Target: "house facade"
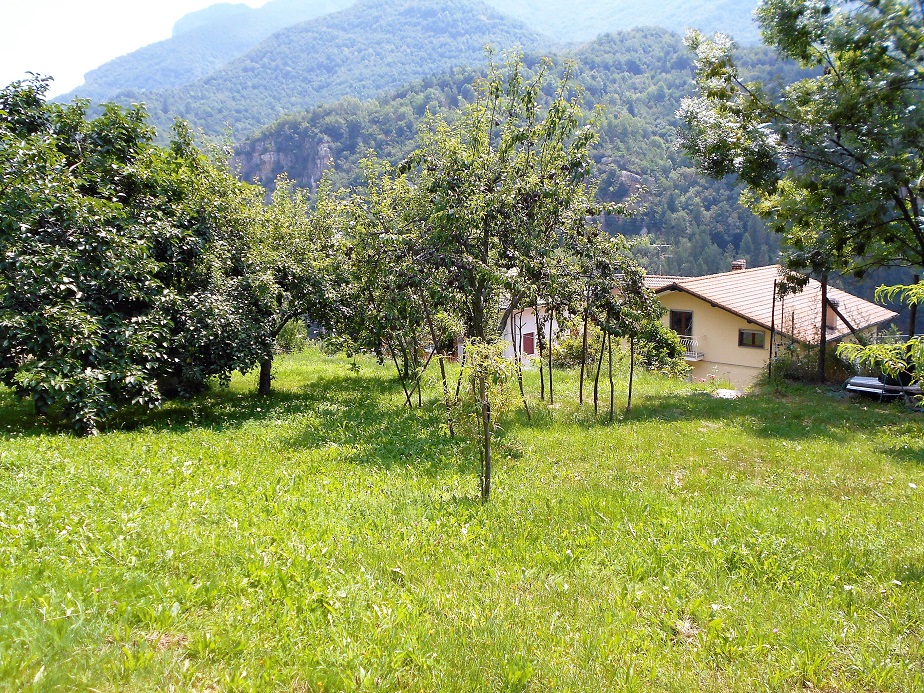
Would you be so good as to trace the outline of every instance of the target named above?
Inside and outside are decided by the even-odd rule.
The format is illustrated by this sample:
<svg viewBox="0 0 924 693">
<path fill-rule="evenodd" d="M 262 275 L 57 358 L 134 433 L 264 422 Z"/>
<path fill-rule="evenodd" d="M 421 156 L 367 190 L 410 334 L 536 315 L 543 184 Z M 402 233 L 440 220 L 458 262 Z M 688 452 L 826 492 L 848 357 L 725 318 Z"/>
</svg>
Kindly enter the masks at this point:
<svg viewBox="0 0 924 693">
<path fill-rule="evenodd" d="M 748 269 L 739 265 L 740 269 L 697 278 L 650 276 L 646 281 L 665 307 L 664 323 L 679 334 L 686 350 L 686 359 L 693 369 L 692 378 L 704 380 L 712 378 L 726 380 L 740 387 L 746 387 L 756 380 L 779 349 L 792 344 L 818 346 L 823 328 L 827 342 L 836 342 L 854 333 L 874 334 L 878 326 L 896 317 L 896 313 L 844 291 L 828 287 L 828 302 L 822 319 L 822 292 L 820 283 L 810 279 L 801 291 L 780 296 L 779 286 L 783 270 L 778 265 Z"/>
<path fill-rule="evenodd" d="M 505 327 L 502 338 L 506 345 L 504 356 L 512 360 L 518 356 L 526 364 L 539 355 L 539 328 L 536 311 L 530 307 L 519 310 L 513 311 Z M 554 318 L 550 320 L 545 306 L 539 306 L 538 315 L 543 323 L 542 327 L 545 345 L 551 344 L 558 331 L 558 323 Z"/>
</svg>

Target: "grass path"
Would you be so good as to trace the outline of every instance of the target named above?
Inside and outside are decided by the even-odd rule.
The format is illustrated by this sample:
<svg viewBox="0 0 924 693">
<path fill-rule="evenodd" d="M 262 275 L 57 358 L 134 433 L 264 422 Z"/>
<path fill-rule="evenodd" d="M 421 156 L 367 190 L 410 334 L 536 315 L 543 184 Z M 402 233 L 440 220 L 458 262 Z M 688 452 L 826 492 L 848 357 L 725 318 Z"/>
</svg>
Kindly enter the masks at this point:
<svg viewBox="0 0 924 693">
<path fill-rule="evenodd" d="M 427 408 L 408 412 L 389 372 L 368 360 L 353 374 L 345 361 L 313 353 L 279 360 L 275 396 L 262 400 L 253 395 L 255 377 L 234 379 L 231 389 L 162 410 L 95 439 L 78 439 L 45 431 L 7 392 L 0 392 L 0 689 L 106 691 L 324 690 L 429 691 L 924 691 L 924 419 L 895 406 L 849 400 L 811 387 L 733 401 L 714 399 L 686 384 L 643 377 L 633 413 L 610 427 L 568 399 L 577 388 L 572 374 L 555 384 L 566 402 L 527 421 L 518 413 L 508 419 L 492 503 L 477 504 L 476 477 L 458 444 L 443 433 L 435 387 Z"/>
</svg>

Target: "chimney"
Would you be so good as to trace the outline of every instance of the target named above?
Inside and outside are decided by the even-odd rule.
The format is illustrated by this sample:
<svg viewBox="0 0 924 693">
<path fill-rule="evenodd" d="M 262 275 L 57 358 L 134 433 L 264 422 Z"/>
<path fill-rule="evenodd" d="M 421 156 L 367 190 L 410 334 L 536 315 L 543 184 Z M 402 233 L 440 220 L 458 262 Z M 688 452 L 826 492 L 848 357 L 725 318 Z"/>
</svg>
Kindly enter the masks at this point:
<svg viewBox="0 0 924 693">
<path fill-rule="evenodd" d="M 829 299 L 825 309 L 825 325 L 827 329 L 836 329 L 838 317 L 833 309 L 839 307 L 839 302 L 835 299 Z"/>
<path fill-rule="evenodd" d="M 731 265 L 731 270 L 736 271 L 745 270 L 747 267 L 747 263 L 746 259 L 739 259 L 733 261 Z"/>
</svg>

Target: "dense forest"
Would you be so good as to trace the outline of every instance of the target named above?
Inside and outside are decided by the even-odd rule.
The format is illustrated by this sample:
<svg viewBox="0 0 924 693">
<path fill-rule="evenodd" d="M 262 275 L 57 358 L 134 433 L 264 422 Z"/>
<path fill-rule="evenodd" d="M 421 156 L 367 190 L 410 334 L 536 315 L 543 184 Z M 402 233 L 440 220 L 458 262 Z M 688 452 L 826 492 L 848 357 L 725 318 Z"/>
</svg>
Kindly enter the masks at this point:
<svg viewBox="0 0 924 693">
<path fill-rule="evenodd" d="M 116 99 L 122 103 L 145 101 L 153 122 L 162 133 L 167 132 L 175 117 L 182 117 L 214 137 L 230 132 L 235 139 L 241 139 L 284 114 L 347 96 L 371 99 L 384 89 L 393 89 L 413 79 L 449 70 L 459 65 L 485 63 L 484 46 L 491 44 L 499 48 L 520 47 L 536 50 L 549 42 L 517 21 L 508 19 L 482 4 L 456 0 L 363 0 L 346 12 L 335 13 L 279 31 L 245 55 L 204 79 L 180 88 L 151 93 L 124 93 Z"/>
<path fill-rule="evenodd" d="M 755 44 L 761 41 L 752 16 L 757 0 L 666 0 L 656 3 L 647 3 L 634 0 L 583 0 L 579 4 L 569 0 L 485 0 L 488 4 L 511 16 L 522 20 L 537 30 L 548 34 L 563 42 L 588 41 L 606 32 L 614 32 L 644 26 L 657 26 L 680 32 L 692 26 L 709 33 L 720 32 L 728 33 L 742 44 Z"/>
<path fill-rule="evenodd" d="M 678 34 L 656 29 L 639 29 L 602 37 L 573 52 L 553 58 L 558 70 L 569 60 L 574 62 L 574 83 L 583 86 L 586 111 L 602 106 L 595 116 L 601 134 L 593 152 L 602 200 L 623 202 L 641 183 L 648 191 L 643 198 L 643 211 L 631 218 L 610 218 L 605 221 L 608 230 L 644 238 L 636 250 L 650 270 L 674 274 L 697 275 L 726 270 L 734 257 L 744 257 L 754 265 L 772 262 L 778 250 L 776 240 L 756 217 L 738 204 L 738 191 L 729 182 L 716 182 L 699 175 L 674 145 L 676 122 L 674 114 L 682 98 L 692 90 L 692 59 Z M 428 77 L 371 101 L 348 98 L 284 117 L 238 147 L 238 159 L 244 179 L 257 178 L 268 187 L 283 170 L 306 187 L 315 185 L 328 167 L 335 187 L 361 185 L 360 161 L 371 151 L 395 163 L 411 152 L 416 131 L 428 112 L 446 114 L 472 99 L 475 69 L 459 69 L 438 77 Z M 779 64 L 767 48 L 748 48 L 745 69 L 755 78 L 795 68 Z M 526 62 L 535 68 L 540 59 L 532 55 Z"/>
</svg>

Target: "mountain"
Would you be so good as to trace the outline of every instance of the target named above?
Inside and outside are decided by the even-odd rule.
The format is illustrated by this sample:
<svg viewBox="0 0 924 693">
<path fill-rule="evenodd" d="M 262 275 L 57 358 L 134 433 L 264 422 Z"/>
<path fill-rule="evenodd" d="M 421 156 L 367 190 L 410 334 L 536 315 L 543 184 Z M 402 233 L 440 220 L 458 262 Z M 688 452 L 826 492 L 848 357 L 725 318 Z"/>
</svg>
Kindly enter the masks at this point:
<svg viewBox="0 0 924 693">
<path fill-rule="evenodd" d="M 692 91 L 693 59 L 679 35 L 659 29 L 639 29 L 608 36 L 552 58 L 559 70 L 569 59 L 575 63 L 574 82 L 584 87 L 587 112 L 599 103 L 605 109 L 598 117 L 599 139 L 594 151 L 600 199 L 622 202 L 640 182 L 649 189 L 643 213 L 631 218 L 608 218 L 606 229 L 640 239 L 638 254 L 651 271 L 694 276 L 728 269 L 733 258 L 744 257 L 752 264 L 767 264 L 776 258 L 777 240 L 760 221 L 738 203 L 738 191 L 731 181 L 714 181 L 699 175 L 675 145 L 676 111 L 682 98 Z M 363 185 L 359 162 L 371 150 L 396 164 L 414 149 L 416 133 L 427 111 L 448 115 L 475 96 L 471 85 L 478 71 L 470 68 L 420 80 L 366 102 L 351 97 L 285 116 L 238 146 L 237 157 L 241 177 L 271 186 L 276 176 L 284 172 L 304 187 L 314 186 L 326 171 L 337 188 Z M 800 73 L 794 66 L 780 63 L 772 49 L 754 46 L 744 51 L 742 62 L 744 77 L 765 79 L 777 73 L 788 79 Z M 538 56 L 526 56 L 527 68 L 538 66 Z"/>
<path fill-rule="evenodd" d="M 235 138 L 241 138 L 288 112 L 300 110 L 348 95 L 367 100 L 385 89 L 392 89 L 415 78 L 450 70 L 459 65 L 485 63 L 484 47 L 536 49 L 549 44 L 550 40 L 479 2 L 460 0 L 362 0 L 345 10 L 280 30 L 245 54 L 203 79 L 181 87 L 157 92 L 124 92 L 116 96 L 117 102 L 145 101 L 154 122 L 163 132 L 178 115 L 210 135 L 222 135 L 230 127 Z"/>
<path fill-rule="evenodd" d="M 577 42 L 591 40 L 601 34 L 645 26 L 657 26 L 681 33 L 691 26 L 707 33 L 723 32 L 732 35 L 740 44 L 749 45 L 759 43 L 760 37 L 752 16 L 758 0 L 662 0 L 658 2 L 641 2 L 637 0 L 531 0 L 487 0 L 488 4 L 508 15 L 524 21 L 536 30 L 550 35 L 562 42 Z"/>
<path fill-rule="evenodd" d="M 176 23 L 172 37 L 113 60 L 88 73 L 85 84 L 56 100 L 67 101 L 76 96 L 104 102 L 123 92 L 139 93 L 179 87 L 204 78 L 256 47 L 275 32 L 303 22 L 351 7 L 357 0 L 272 0 L 257 10 L 242 4 L 221 3 L 187 15 Z M 646 3 L 635 0 L 586 0 L 576 3 L 571 0 L 485 0 L 489 6 L 562 43 L 588 41 L 603 33 L 643 26 L 658 26 L 681 32 L 688 27 L 695 27 L 710 33 L 720 31 L 731 34 L 742 44 L 759 43 L 759 37 L 751 16 L 758 0 L 663 0 L 658 3 Z"/>
<path fill-rule="evenodd" d="M 354 0 L 272 0 L 261 8 L 254 9 L 242 4 L 221 3 L 187 15 L 177 22 L 171 38 L 145 47 L 110 61 L 88 73 L 82 86 L 55 99 L 62 102 L 78 97 L 99 101 L 110 100 L 123 91 L 143 92 L 181 86 L 206 76 L 251 49 L 261 41 L 280 29 L 345 8 L 353 4 Z"/>
</svg>

